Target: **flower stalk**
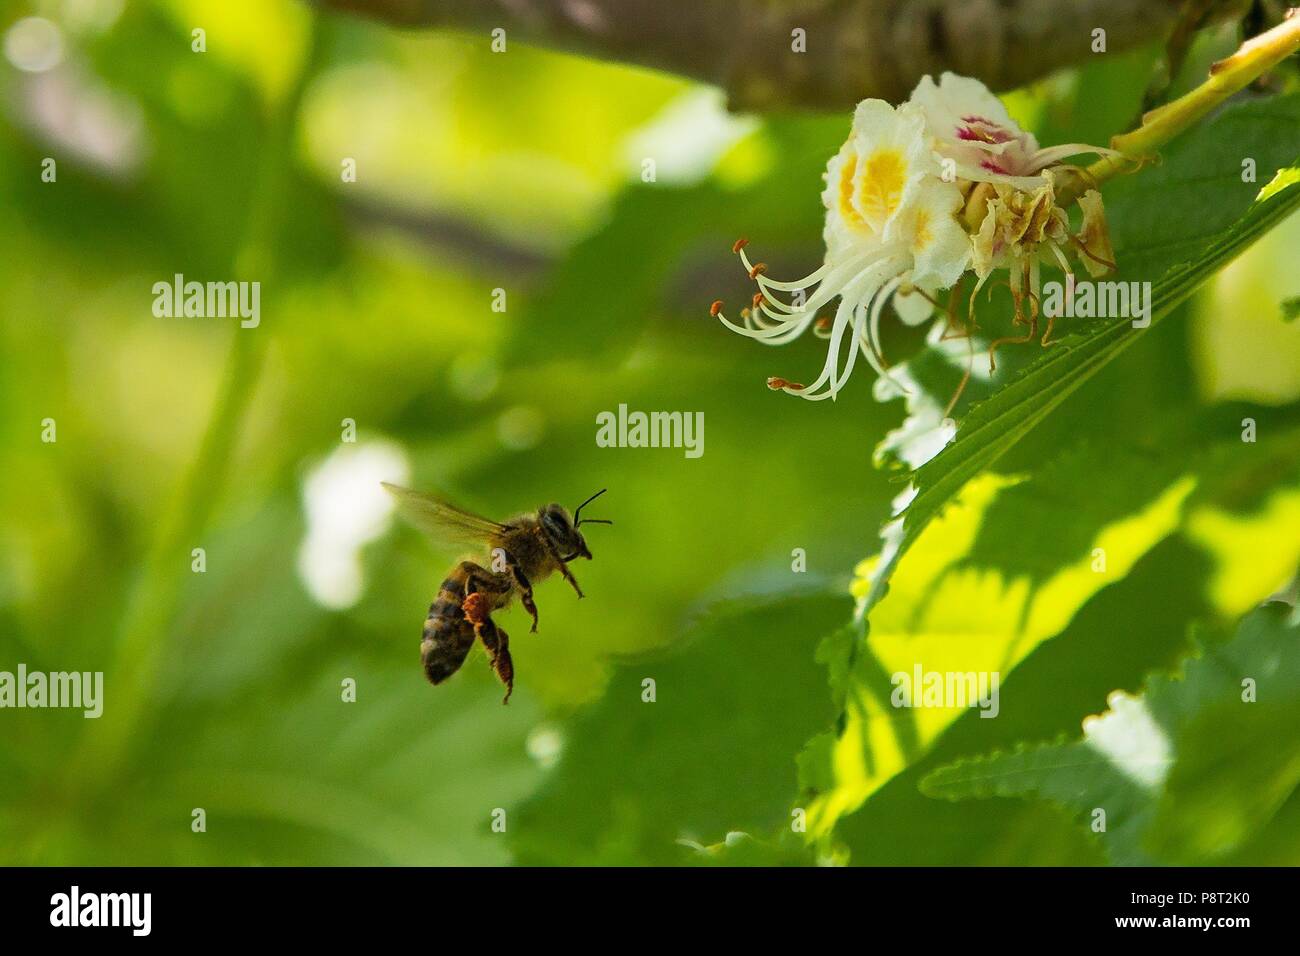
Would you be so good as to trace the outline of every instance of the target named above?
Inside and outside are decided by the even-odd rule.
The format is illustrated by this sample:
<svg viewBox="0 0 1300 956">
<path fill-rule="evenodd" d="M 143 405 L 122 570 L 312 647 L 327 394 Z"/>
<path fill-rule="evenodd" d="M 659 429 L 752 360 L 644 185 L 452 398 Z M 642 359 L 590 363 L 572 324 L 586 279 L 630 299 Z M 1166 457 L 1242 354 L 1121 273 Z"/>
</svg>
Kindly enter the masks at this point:
<svg viewBox="0 0 1300 956">
<path fill-rule="evenodd" d="M 1058 194 L 1062 202 L 1067 204 L 1088 188 L 1094 187 L 1119 174 L 1132 171 L 1151 159 L 1158 149 L 1192 127 L 1225 101 L 1300 49 L 1300 10 L 1293 8 L 1279 25 L 1247 41 L 1232 55 L 1213 64 L 1208 77 L 1203 83 L 1183 96 L 1146 113 L 1137 129 L 1113 137 L 1109 146 L 1122 156 L 1104 156 L 1086 168 L 1086 175 L 1064 185 Z"/>
</svg>

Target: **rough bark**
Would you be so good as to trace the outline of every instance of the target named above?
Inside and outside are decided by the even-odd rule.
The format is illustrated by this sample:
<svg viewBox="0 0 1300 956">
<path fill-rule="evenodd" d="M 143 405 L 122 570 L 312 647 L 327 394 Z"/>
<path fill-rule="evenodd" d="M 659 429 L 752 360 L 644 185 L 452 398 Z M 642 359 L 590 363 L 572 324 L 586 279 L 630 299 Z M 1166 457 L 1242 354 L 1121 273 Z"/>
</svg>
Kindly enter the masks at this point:
<svg viewBox="0 0 1300 956">
<path fill-rule="evenodd" d="M 1106 52 L 1116 52 L 1169 34 L 1187 0 L 380 0 L 378 0 L 311 0 L 315 6 L 358 13 L 401 26 L 440 28 L 481 34 L 486 44 L 493 28 L 505 28 L 509 40 L 611 60 L 654 67 L 715 84 L 725 89 L 734 109 L 843 109 L 870 95 L 896 102 L 906 97 L 921 75 L 949 70 L 979 78 L 995 90 L 1012 88 L 1093 56 L 1093 30 L 1106 30 Z M 1248 0 L 1212 0 L 1212 17 L 1241 16 Z M 793 31 L 805 30 L 806 52 L 793 52 Z"/>
</svg>

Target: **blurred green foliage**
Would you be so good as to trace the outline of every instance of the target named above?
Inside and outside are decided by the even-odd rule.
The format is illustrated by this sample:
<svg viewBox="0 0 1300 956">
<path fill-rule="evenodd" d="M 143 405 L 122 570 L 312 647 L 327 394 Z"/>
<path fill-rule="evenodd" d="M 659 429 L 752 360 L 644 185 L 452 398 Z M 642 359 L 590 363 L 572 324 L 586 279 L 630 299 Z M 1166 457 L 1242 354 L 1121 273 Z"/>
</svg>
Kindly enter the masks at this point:
<svg viewBox="0 0 1300 956">
<path fill-rule="evenodd" d="M 821 171 L 847 130 L 848 117 L 773 116 L 738 122 L 707 92 L 672 77 L 517 47 L 496 56 L 483 38 L 408 33 L 314 13 L 293 0 L 31 1 L 0 7 L 0 34 L 31 14 L 59 25 L 62 62 L 39 73 L 0 63 L 0 444 L 0 669 L 105 671 L 105 711 L 0 711 L 0 862 L 49 864 L 522 863 L 1096 863 L 1104 860 L 1082 823 L 1042 803 L 932 800 L 917 783 L 942 762 L 1075 732 L 1116 687 L 1138 692 L 1147 672 L 1177 668 L 1194 621 L 1226 629 L 1295 573 L 1300 325 L 1281 322 L 1279 301 L 1295 294 L 1294 217 L 1208 290 L 1101 372 L 997 464 L 999 486 L 979 507 L 959 499 L 943 520 L 968 530 L 961 546 L 938 531 L 900 568 L 891 667 L 925 647 L 967 670 L 986 658 L 1010 667 L 1001 720 L 947 713 L 851 780 L 854 795 L 795 837 L 790 821 L 835 789 L 822 758 L 841 736 L 850 669 L 873 660 L 849 601 L 854 565 L 876 551 L 898 477 L 872 466 L 873 447 L 904 415 L 856 379 L 834 404 L 800 402 L 762 387 L 767 374 L 798 376 L 822 361 L 813 338 L 775 352 L 726 334 L 706 317 L 712 299 L 744 300 L 751 289 L 728 248 L 742 234 L 786 275 L 819 262 Z M 494 518 L 609 488 L 579 576 L 585 601 L 556 580 L 538 587 L 539 634 L 517 608 L 500 617 L 513 637 L 517 691 L 505 708 L 480 650 L 446 686 L 426 685 L 416 656 L 423 614 L 456 554 L 396 525 L 364 544 L 357 600 L 323 604 L 301 576 L 307 478 L 340 454 L 342 421 L 356 421 L 359 446 L 399 449 L 415 487 L 438 489 Z M 1300 154 L 1294 122 L 1252 131 L 1243 119 L 1184 196 L 1153 201 L 1141 175 L 1115 184 L 1116 240 L 1182 241 L 1189 220 L 1210 233 L 1229 226 L 1275 168 Z M 1244 862 L 1268 825 L 1286 832 L 1260 860 L 1296 844 L 1294 777 L 1276 773 L 1268 802 L 1219 802 L 1213 751 L 1175 772 L 1157 815 L 1168 858 L 1187 862 L 1231 844 Z M 1158 51 L 1146 49 L 1017 91 L 1009 103 L 1048 142 L 1101 140 L 1132 119 Z M 154 317 L 152 285 L 174 276 L 262 282 L 261 324 Z M 705 453 L 595 446 L 595 416 L 619 407 L 704 412 Z M 1126 557 L 1064 592 L 1042 589 L 1062 568 L 1082 568 L 1103 535 Z M 1258 142 L 1259 184 L 1240 186 L 1233 142 Z M 923 349 L 919 332 L 896 325 L 885 336 L 891 358 Z M 1036 346 L 1014 354 L 981 398 L 1036 358 Z M 1023 588 L 1042 594 L 1042 620 L 1025 630 Z M 663 150 L 657 182 L 641 181 L 642 158 Z M 1239 443 L 1242 418 L 1259 421 L 1258 443 Z M 1006 321 L 1005 298 L 993 297 L 987 323 Z M 1272 373 L 1258 389 L 1251 371 L 1267 357 Z M 206 809 L 207 833 L 191 831 L 192 809 Z M 206 573 L 190 573 L 195 547 L 206 549 Z M 44 158 L 57 159 L 57 182 L 41 181 Z M 40 440 L 45 418 L 57 421 L 57 443 Z M 793 550 L 805 549 L 808 571 L 792 574 Z M 192 51 L 193 29 L 206 30 L 207 53 Z"/>
</svg>

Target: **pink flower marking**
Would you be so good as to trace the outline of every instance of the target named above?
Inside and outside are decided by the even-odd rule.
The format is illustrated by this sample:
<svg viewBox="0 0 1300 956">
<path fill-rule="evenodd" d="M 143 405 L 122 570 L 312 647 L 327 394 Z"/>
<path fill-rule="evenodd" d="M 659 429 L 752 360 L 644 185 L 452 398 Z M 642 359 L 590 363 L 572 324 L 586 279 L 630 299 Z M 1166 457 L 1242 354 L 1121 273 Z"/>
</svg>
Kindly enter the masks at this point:
<svg viewBox="0 0 1300 956">
<path fill-rule="evenodd" d="M 966 118 L 966 122 L 976 122 L 977 126 L 968 126 L 958 127 L 956 133 L 959 140 L 984 142 L 998 144 L 1008 142 L 1016 138 L 1002 127 L 977 118 Z"/>
</svg>

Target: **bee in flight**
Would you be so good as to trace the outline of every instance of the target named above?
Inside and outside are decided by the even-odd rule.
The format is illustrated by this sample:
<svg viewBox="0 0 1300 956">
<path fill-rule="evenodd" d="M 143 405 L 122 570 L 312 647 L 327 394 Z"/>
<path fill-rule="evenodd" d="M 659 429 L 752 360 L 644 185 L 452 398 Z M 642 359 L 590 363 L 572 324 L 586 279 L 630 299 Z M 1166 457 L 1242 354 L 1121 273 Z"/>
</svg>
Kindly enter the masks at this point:
<svg viewBox="0 0 1300 956">
<path fill-rule="evenodd" d="M 533 597 L 533 584 L 558 570 L 582 598 L 584 594 L 566 564 L 576 558 L 593 558 L 579 529 L 580 524 L 613 524 L 607 520 L 581 518 L 582 509 L 607 489 L 603 489 L 580 504 L 572 515 L 558 503 L 547 504 L 534 514 L 523 514 L 499 523 L 464 510 L 438 497 L 383 482 L 383 486 L 397 499 L 399 510 L 408 521 L 438 539 L 488 545 L 491 550 L 491 570 L 466 559 L 455 566 L 443 582 L 422 629 L 421 657 L 427 678 L 436 686 L 458 671 L 476 638 L 482 641 L 493 670 L 506 687 L 505 704 L 512 693 L 514 672 L 506 633 L 491 620 L 490 613 L 507 605 L 516 594 L 532 618 L 532 633 L 537 631 L 538 613 Z"/>
</svg>

